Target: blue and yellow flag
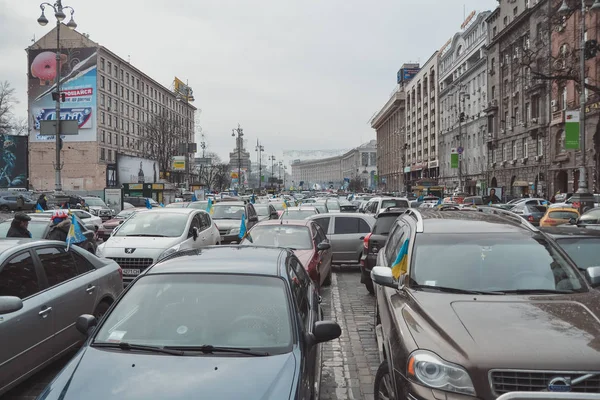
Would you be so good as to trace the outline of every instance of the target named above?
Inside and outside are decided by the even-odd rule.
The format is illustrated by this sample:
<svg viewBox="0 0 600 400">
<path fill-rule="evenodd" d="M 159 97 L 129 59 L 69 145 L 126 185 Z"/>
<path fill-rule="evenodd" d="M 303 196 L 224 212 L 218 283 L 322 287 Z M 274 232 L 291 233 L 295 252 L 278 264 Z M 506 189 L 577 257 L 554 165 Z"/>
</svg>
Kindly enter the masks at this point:
<svg viewBox="0 0 600 400">
<path fill-rule="evenodd" d="M 491 200 L 488 204 L 489 207 L 490 205 L 490 208 L 493 204 Z"/>
<path fill-rule="evenodd" d="M 241 220 L 240 231 L 238 237 L 241 239 L 243 239 L 246 235 L 247 230 L 246 225 L 245 218 L 246 218 L 244 213 Z"/>
<path fill-rule="evenodd" d="M 40 213 L 44 212 L 44 210 L 39 203 L 36 206 L 36 213 Z"/>
<path fill-rule="evenodd" d="M 163 208 L 166 206 L 162 203 L 160 203 L 160 207 L 164 207 Z"/>
<path fill-rule="evenodd" d="M 194 193 L 192 196 L 192 197 L 191 201 L 194 202 L 198 201 L 196 194 Z"/>
<path fill-rule="evenodd" d="M 283 203 L 283 207 L 285 211 L 288 207 L 287 200 L 284 200 Z"/>
<path fill-rule="evenodd" d="M 147 197 L 146 200 L 145 205 L 147 209 L 152 209 L 152 206 L 149 199 Z"/>
<path fill-rule="evenodd" d="M 69 231 L 66 239 L 67 247 L 67 251 L 71 244 L 75 244 L 80 243 L 87 240 L 81 231 L 80 227 L 75 218 L 75 214 L 71 214 L 71 223 Z"/>
<path fill-rule="evenodd" d="M 211 214 L 212 214 L 213 210 L 213 203 L 212 198 L 208 198 L 208 203 L 206 209 L 207 212 Z"/>
<path fill-rule="evenodd" d="M 255 204 L 256 202 L 255 196 L 253 193 L 252 196 L 250 200 L 251 204 Z"/>
<path fill-rule="evenodd" d="M 395 279 L 399 279 L 400 276 L 407 273 L 407 269 L 409 239 L 407 238 L 404 242 L 392 267 L 392 274 Z"/>
</svg>

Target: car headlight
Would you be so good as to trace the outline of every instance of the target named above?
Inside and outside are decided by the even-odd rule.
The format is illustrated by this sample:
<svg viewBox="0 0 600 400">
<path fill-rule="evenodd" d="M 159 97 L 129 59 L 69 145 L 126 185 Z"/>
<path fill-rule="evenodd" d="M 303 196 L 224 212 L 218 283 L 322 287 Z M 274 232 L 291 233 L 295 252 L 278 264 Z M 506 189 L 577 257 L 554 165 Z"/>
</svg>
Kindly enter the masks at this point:
<svg viewBox="0 0 600 400">
<path fill-rule="evenodd" d="M 98 215 L 98 210 L 92 209 L 90 209 L 89 212 L 94 215 Z"/>
<path fill-rule="evenodd" d="M 157 260 L 157 262 L 160 261 L 165 258 L 172 254 L 173 254 L 180 250 L 181 244 L 179 244 L 165 250 L 163 253 L 161 253 Z"/>
<path fill-rule="evenodd" d="M 229 232 L 229 234 L 239 234 L 240 232 L 240 227 L 235 227 L 237 228 L 232 228 Z"/>
<path fill-rule="evenodd" d="M 98 245 L 96 251 L 96 256 L 102 258 L 104 257 L 104 251 L 105 243 L 101 243 L 103 244 Z"/>
<path fill-rule="evenodd" d="M 417 350 L 410 355 L 407 366 L 407 375 L 415 381 L 431 388 L 436 389 L 475 396 L 475 390 L 471 379 L 467 371 L 461 366 L 447 362 L 431 352 L 421 350 Z"/>
</svg>

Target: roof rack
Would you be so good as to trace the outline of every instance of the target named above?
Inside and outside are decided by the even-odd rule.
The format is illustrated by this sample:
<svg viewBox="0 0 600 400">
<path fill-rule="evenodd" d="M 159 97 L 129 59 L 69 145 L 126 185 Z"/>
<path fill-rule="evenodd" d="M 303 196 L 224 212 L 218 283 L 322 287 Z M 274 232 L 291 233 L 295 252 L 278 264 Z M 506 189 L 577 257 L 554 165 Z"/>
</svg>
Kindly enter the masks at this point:
<svg viewBox="0 0 600 400">
<path fill-rule="evenodd" d="M 403 215 L 408 214 L 412 216 L 416 219 L 417 231 L 417 233 L 423 233 L 424 231 L 424 225 L 422 216 L 420 212 L 419 212 L 415 209 L 410 208 L 405 211 Z"/>
<path fill-rule="evenodd" d="M 510 211 L 499 208 L 486 206 L 480 206 L 479 211 L 503 216 L 504 217 L 512 219 L 520 224 L 526 226 L 530 230 L 534 232 L 539 232 L 539 229 L 523 218 L 517 214 Z"/>
</svg>

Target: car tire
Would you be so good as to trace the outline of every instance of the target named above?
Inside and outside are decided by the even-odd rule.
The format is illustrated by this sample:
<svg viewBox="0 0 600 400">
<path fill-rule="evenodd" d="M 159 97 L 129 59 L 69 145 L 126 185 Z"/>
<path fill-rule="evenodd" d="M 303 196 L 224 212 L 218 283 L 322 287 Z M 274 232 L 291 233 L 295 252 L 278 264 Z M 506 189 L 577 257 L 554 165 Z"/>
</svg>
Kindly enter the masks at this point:
<svg viewBox="0 0 600 400">
<path fill-rule="evenodd" d="M 323 283 L 323 286 L 330 286 L 332 282 L 332 268 L 331 265 L 328 273 Z"/>
<path fill-rule="evenodd" d="M 106 312 L 110 307 L 110 303 L 107 301 L 103 301 L 101 302 L 100 302 L 96 308 L 96 309 L 93 314 L 96 318 L 98 320 L 99 320 L 103 317 Z"/>
<path fill-rule="evenodd" d="M 374 295 L 374 286 L 373 282 L 370 277 L 369 278 L 365 280 L 365 286 L 370 295 Z"/>
<path fill-rule="evenodd" d="M 381 363 L 377 371 L 374 381 L 374 400 L 399 400 L 394 390 L 392 377 L 390 372 L 389 367 L 387 360 Z"/>
</svg>

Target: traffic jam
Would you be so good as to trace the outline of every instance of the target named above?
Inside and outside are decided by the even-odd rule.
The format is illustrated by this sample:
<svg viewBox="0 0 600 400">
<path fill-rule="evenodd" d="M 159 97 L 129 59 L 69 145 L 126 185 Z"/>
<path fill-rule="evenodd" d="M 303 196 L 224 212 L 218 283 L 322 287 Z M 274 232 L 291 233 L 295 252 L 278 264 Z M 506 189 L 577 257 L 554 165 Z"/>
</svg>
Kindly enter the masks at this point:
<svg viewBox="0 0 600 400">
<path fill-rule="evenodd" d="M 62 358 L 68 360 L 36 398 L 48 400 L 94 398 L 157 399 L 320 399 L 324 358 L 323 343 L 345 339 L 341 322 L 324 318 L 322 292 L 333 283 L 334 268 L 361 270 L 355 285 L 375 299 L 373 327 L 380 363 L 373 380 L 373 399 L 511 399 L 517 393 L 554 392 L 557 398 L 599 399 L 600 381 L 600 208 L 591 208 L 581 215 L 566 199 L 552 203 L 546 199 L 520 198 L 503 203 L 493 193 L 486 197 L 333 193 L 329 191 L 260 195 L 212 194 L 164 205 L 150 198 L 127 199 L 117 214 L 98 197 L 39 198 L 31 210 L 14 212 L 0 226 L 0 342 L 11 346 L 0 346 L 0 397 Z"/>
</svg>

